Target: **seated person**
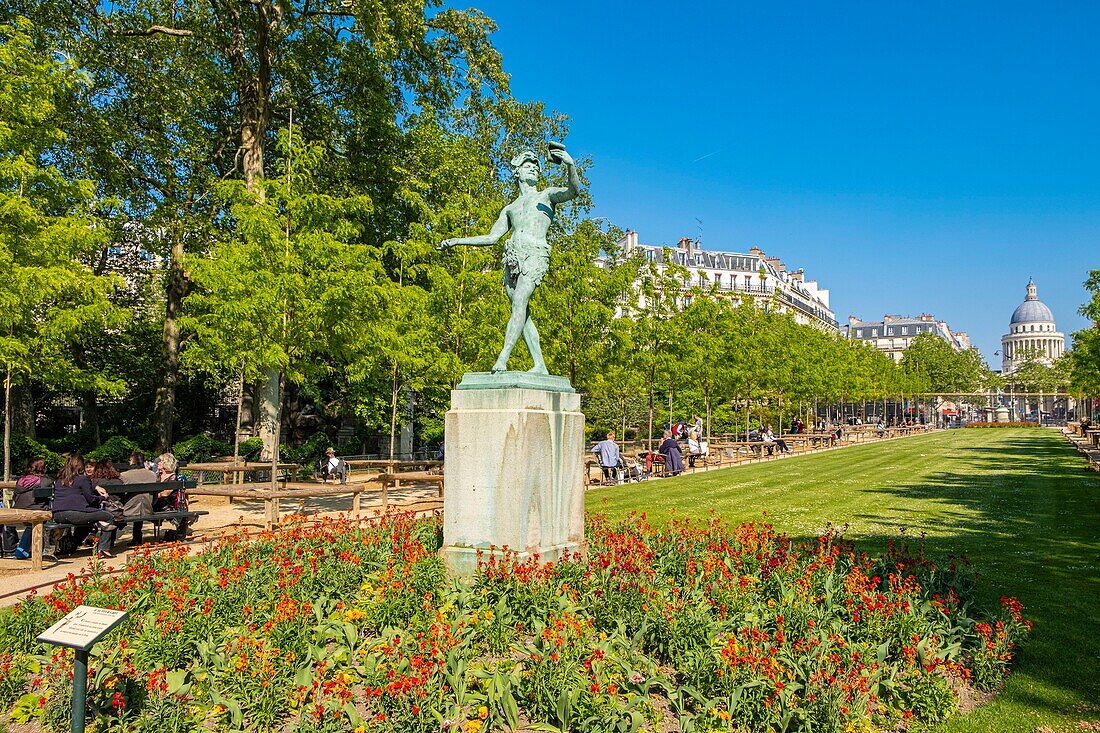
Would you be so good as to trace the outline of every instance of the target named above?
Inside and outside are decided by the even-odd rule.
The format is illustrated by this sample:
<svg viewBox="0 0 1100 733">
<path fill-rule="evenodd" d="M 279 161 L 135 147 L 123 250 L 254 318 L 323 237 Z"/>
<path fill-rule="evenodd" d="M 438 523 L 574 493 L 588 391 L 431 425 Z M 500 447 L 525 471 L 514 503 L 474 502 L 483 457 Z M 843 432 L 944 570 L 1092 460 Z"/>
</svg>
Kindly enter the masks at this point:
<svg viewBox="0 0 1100 733">
<path fill-rule="evenodd" d="M 149 484 L 158 482 L 158 474 L 146 467 L 146 460 L 144 454 L 139 451 L 133 451 L 130 456 L 129 467 L 120 474 L 120 478 L 123 484 Z M 137 492 L 130 494 L 124 494 L 119 497 L 124 506 L 124 517 L 146 516 L 153 513 L 153 494 L 145 492 Z M 132 536 L 130 546 L 137 546 L 143 543 L 142 536 L 143 522 L 132 522 Z"/>
<path fill-rule="evenodd" d="M 768 448 L 769 455 L 772 455 L 775 447 L 778 447 L 781 453 L 791 453 L 786 441 L 775 437 L 771 424 L 768 424 L 761 435 L 762 441 Z"/>
<path fill-rule="evenodd" d="M 342 485 L 347 483 L 348 468 L 346 462 L 342 459 L 336 456 L 334 448 L 329 447 L 326 452 L 326 456 L 320 460 L 320 469 L 323 482 L 327 481 L 330 477 L 339 478 Z"/>
<path fill-rule="evenodd" d="M 671 431 L 664 431 L 664 439 L 658 450 L 664 458 L 665 468 L 668 475 L 675 476 L 683 472 L 685 467 L 683 462 L 681 450 L 679 444 L 672 435 Z"/>
<path fill-rule="evenodd" d="M 111 551 L 116 530 L 112 514 L 102 509 L 102 502 L 108 495 L 104 489 L 93 486 L 85 471 L 85 464 L 81 455 L 75 454 L 69 458 L 57 479 L 52 507 L 54 522 L 77 525 L 88 529 L 81 532 L 75 532 L 78 544 L 90 532 L 92 525 L 98 525 L 100 531 L 96 553 L 98 557 L 108 559 L 113 557 Z"/>
<path fill-rule="evenodd" d="M 36 458 L 31 461 L 24 475 L 17 480 L 12 499 L 12 505 L 14 509 L 37 510 L 49 510 L 51 501 L 47 498 L 41 499 L 35 496 L 35 491 L 40 488 L 52 488 L 54 484 L 53 479 L 45 475 L 45 458 Z M 27 525 L 18 541 L 18 545 L 13 549 L 13 554 L 16 559 L 29 559 L 32 540 L 32 527 Z"/>
<path fill-rule="evenodd" d="M 604 483 L 620 483 L 619 470 L 621 459 L 620 449 L 615 440 L 615 434 L 612 430 L 606 434 L 606 439 L 595 444 L 591 451 L 598 456 L 599 463 L 602 470 Z"/>
<path fill-rule="evenodd" d="M 185 488 L 174 489 L 170 488 L 156 494 L 152 504 L 154 512 L 186 512 L 188 508 L 188 500 Z M 160 455 L 156 461 L 157 470 L 157 482 L 162 483 L 184 481 L 184 476 L 178 473 L 178 461 L 170 451 Z M 188 528 L 193 519 L 180 517 L 171 520 L 177 529 L 165 533 L 165 539 L 169 541 L 183 540 L 188 532 Z"/>
<path fill-rule="evenodd" d="M 705 458 L 709 454 L 707 442 L 700 439 L 700 434 L 694 429 L 689 431 L 687 440 L 689 456 L 688 466 L 694 468 L 696 464 L 696 460 L 701 457 Z"/>
</svg>

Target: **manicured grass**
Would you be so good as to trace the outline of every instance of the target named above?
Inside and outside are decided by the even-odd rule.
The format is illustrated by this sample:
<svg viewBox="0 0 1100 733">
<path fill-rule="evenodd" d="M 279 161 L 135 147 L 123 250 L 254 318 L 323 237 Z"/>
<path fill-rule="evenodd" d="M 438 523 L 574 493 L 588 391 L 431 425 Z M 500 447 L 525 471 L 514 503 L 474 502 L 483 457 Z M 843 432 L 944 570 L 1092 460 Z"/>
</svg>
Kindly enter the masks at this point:
<svg viewBox="0 0 1100 733">
<path fill-rule="evenodd" d="M 880 550 L 888 539 L 909 538 L 911 545 L 924 542 L 930 555 L 966 554 L 980 573 L 979 594 L 993 605 L 1002 594 L 1017 596 L 1036 625 L 1031 640 L 1020 654 L 1014 674 L 997 699 L 936 729 L 944 733 L 1080 731 L 1100 720 L 1100 475 L 1085 470 L 1085 462 L 1055 430 L 969 428 L 791 459 L 592 491 L 587 496 L 588 511 L 618 516 L 637 509 L 659 523 L 673 516 L 706 517 L 712 510 L 731 524 L 766 517 L 776 528 L 798 537 L 813 537 L 830 524 L 847 527 L 845 534 L 868 550 Z"/>
</svg>

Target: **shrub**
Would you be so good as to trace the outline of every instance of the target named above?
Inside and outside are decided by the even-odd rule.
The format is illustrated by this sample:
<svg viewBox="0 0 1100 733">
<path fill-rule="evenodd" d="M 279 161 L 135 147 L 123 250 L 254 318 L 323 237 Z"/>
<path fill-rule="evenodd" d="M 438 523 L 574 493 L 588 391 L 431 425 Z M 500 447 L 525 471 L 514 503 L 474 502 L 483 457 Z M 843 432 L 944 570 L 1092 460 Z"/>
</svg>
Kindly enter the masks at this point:
<svg viewBox="0 0 1100 733">
<path fill-rule="evenodd" d="M 137 451 L 147 454 L 136 442 L 124 436 L 114 435 L 97 448 L 88 452 L 85 456 L 88 460 L 98 461 L 109 461 L 117 463 L 127 463 L 132 452 Z"/>
<path fill-rule="evenodd" d="M 10 452 L 13 475 L 21 474 L 33 458 L 44 458 L 46 462 L 47 472 L 54 474 L 64 466 L 64 458 L 33 438 L 22 433 L 12 433 L 10 437 Z"/>
<path fill-rule="evenodd" d="M 253 437 L 241 442 L 238 446 L 238 454 L 241 460 L 249 462 L 258 460 L 263 448 L 263 442 L 261 437 Z M 228 453 L 232 454 L 232 448 Z"/>
<path fill-rule="evenodd" d="M 310 465 L 316 462 L 324 455 L 327 448 L 333 444 L 330 438 L 322 432 L 317 432 L 299 447 L 293 447 L 285 445 L 280 446 L 280 459 L 286 462 Z"/>
<path fill-rule="evenodd" d="M 181 465 L 192 463 L 209 461 L 213 458 L 232 454 L 232 447 L 226 443 L 204 434 L 199 434 L 175 444 L 173 448 L 173 453 Z"/>
</svg>

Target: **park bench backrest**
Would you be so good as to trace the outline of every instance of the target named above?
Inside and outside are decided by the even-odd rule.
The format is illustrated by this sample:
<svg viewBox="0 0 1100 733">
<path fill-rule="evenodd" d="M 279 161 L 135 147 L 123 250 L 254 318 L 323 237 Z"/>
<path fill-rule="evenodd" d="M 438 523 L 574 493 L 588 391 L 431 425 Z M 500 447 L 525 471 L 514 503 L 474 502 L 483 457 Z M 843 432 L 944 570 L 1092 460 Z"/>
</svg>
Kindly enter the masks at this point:
<svg viewBox="0 0 1100 733">
<path fill-rule="evenodd" d="M 107 486 L 109 493 L 147 493 L 155 491 L 176 490 L 194 488 L 197 483 L 193 480 L 176 481 L 145 483 L 119 484 Z M 46 488 L 40 487 L 35 489 L 34 493 L 35 499 L 47 499 L 52 498 L 55 492 L 56 484 Z"/>
</svg>

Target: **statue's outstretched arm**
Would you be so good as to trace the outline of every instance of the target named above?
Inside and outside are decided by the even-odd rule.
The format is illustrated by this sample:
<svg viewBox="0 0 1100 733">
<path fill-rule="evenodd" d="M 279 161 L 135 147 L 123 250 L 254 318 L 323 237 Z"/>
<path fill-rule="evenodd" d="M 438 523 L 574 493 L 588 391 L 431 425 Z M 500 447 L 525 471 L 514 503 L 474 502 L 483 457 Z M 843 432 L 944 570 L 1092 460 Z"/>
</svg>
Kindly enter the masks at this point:
<svg viewBox="0 0 1100 733">
<path fill-rule="evenodd" d="M 447 249 L 456 246 L 490 246 L 496 244 L 507 232 L 509 228 L 507 209 L 503 209 L 488 234 L 468 237 L 446 239 L 439 245 L 439 249 Z"/>
<path fill-rule="evenodd" d="M 573 159 L 564 149 L 557 151 L 561 164 L 565 169 L 567 176 L 567 187 L 556 187 L 549 189 L 549 198 L 552 204 L 557 204 L 561 203 L 574 199 L 579 195 L 580 189 L 580 180 Z"/>
</svg>

